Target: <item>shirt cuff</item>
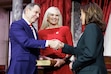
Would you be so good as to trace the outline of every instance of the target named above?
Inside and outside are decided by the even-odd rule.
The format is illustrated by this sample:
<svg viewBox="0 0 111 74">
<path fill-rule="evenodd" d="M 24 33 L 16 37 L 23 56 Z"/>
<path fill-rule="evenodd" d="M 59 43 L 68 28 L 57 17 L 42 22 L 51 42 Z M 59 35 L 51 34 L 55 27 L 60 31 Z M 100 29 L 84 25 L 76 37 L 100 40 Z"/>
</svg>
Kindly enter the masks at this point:
<svg viewBox="0 0 111 74">
<path fill-rule="evenodd" d="M 48 40 L 46 40 L 45 48 L 46 47 L 48 47 Z"/>
</svg>

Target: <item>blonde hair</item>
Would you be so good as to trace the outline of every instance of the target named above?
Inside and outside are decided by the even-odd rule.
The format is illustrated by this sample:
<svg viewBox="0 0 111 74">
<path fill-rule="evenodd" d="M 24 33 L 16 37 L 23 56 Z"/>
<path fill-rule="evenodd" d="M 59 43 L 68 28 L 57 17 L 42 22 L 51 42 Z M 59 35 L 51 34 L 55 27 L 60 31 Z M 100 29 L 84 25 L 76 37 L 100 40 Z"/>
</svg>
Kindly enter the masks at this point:
<svg viewBox="0 0 111 74">
<path fill-rule="evenodd" d="M 53 7 L 49 7 L 46 11 L 43 18 L 42 24 L 40 30 L 47 28 L 49 25 L 48 21 L 47 23 L 47 18 L 50 13 L 55 10 L 58 12 L 59 16 L 59 20 L 58 25 L 61 26 L 62 26 L 62 16 L 59 9 L 57 7 L 51 6 Z"/>
</svg>

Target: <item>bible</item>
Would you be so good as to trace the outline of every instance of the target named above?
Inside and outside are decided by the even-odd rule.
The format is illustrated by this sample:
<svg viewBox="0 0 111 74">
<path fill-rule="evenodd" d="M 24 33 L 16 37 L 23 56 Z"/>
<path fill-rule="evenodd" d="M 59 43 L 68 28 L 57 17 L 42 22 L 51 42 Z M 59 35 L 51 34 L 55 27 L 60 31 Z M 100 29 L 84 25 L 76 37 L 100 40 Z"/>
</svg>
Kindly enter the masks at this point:
<svg viewBox="0 0 111 74">
<path fill-rule="evenodd" d="M 56 60 L 53 59 L 49 57 L 44 56 L 40 56 L 39 60 L 36 60 L 37 63 L 36 66 L 54 66 L 56 64 Z"/>
<path fill-rule="evenodd" d="M 37 63 L 36 66 L 54 66 L 56 63 L 56 61 L 52 59 L 50 60 L 36 60 Z"/>
</svg>

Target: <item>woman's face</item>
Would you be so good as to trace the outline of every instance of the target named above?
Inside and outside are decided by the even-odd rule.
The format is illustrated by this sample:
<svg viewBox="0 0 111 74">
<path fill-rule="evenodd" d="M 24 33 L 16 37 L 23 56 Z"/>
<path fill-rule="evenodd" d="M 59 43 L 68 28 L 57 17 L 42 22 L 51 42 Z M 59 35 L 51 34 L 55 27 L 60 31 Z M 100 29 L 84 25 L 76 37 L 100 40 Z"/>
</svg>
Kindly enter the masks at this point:
<svg viewBox="0 0 111 74">
<path fill-rule="evenodd" d="M 59 12 L 58 14 L 57 10 L 53 10 L 55 11 L 51 11 L 48 15 L 47 20 L 50 24 L 55 25 L 57 25 L 59 20 Z"/>
<path fill-rule="evenodd" d="M 81 8 L 81 15 L 80 20 L 81 18 L 82 25 L 85 25 L 85 13 Z"/>
</svg>

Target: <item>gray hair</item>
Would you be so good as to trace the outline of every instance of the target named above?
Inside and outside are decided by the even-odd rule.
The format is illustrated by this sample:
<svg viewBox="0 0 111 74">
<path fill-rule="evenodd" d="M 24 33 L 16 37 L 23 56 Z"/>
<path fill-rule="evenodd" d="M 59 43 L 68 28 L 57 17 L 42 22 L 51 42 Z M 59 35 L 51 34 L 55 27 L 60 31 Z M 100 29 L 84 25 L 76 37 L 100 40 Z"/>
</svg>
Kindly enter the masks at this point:
<svg viewBox="0 0 111 74">
<path fill-rule="evenodd" d="M 40 5 L 36 3 L 30 3 L 27 5 L 26 6 L 24 9 L 24 14 L 26 10 L 26 9 L 30 9 L 30 10 L 36 5 L 40 7 Z"/>
</svg>

